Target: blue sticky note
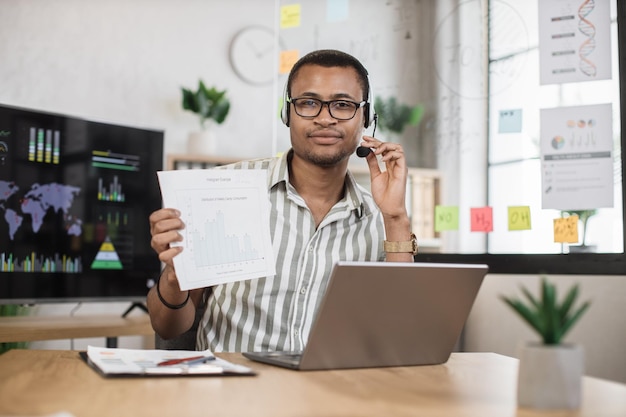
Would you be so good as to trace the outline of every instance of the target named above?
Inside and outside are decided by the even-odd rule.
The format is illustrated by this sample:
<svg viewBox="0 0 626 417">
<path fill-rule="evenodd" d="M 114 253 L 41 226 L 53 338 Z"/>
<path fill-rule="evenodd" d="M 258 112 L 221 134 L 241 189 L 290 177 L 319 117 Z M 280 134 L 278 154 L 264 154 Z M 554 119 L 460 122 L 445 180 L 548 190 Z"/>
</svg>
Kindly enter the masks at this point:
<svg viewBox="0 0 626 417">
<path fill-rule="evenodd" d="M 347 20 L 349 15 L 349 0 L 327 0 L 327 22 L 338 22 Z"/>
<path fill-rule="evenodd" d="M 514 109 L 510 110 L 499 110 L 499 124 L 498 133 L 521 133 L 522 129 L 522 109 Z"/>
</svg>

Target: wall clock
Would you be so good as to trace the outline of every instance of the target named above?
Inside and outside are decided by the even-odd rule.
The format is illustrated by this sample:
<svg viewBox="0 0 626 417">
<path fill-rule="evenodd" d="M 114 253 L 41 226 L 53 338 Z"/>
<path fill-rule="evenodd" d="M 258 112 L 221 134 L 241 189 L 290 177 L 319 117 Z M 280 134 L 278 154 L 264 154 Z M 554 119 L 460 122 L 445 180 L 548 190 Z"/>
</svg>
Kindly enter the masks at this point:
<svg viewBox="0 0 626 417">
<path fill-rule="evenodd" d="M 277 44 L 273 30 L 263 26 L 248 26 L 236 33 L 230 45 L 229 52 L 230 63 L 237 76 L 245 82 L 254 85 L 263 85 L 270 84 L 273 80 L 278 67 L 277 64 L 275 50 Z M 279 51 L 283 47 L 278 43 Z"/>
</svg>

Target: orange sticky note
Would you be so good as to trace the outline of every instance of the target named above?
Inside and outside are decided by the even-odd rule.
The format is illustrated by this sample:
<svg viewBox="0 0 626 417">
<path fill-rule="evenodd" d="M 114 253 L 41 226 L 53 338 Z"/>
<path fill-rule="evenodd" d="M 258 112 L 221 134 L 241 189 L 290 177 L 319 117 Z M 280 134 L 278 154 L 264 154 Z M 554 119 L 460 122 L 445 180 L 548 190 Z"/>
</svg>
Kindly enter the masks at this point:
<svg viewBox="0 0 626 417">
<path fill-rule="evenodd" d="M 530 206 L 509 206 L 508 209 L 508 225 L 509 231 L 524 230 L 531 230 L 531 225 Z"/>
<path fill-rule="evenodd" d="M 435 231 L 458 230 L 459 225 L 458 206 L 435 206 Z"/>
<path fill-rule="evenodd" d="M 493 231 L 493 216 L 492 207 L 480 207 L 476 208 L 470 208 L 471 226 L 471 232 L 489 232 Z"/>
<path fill-rule="evenodd" d="M 578 222 L 579 218 L 577 215 L 573 215 L 565 218 L 558 218 L 554 219 L 554 242 L 561 243 L 578 243 L 579 238 L 578 235 Z"/>
<path fill-rule="evenodd" d="M 282 29 L 296 27 L 300 26 L 301 14 L 301 5 L 299 4 L 283 5 L 280 10 L 280 26 Z"/>
<path fill-rule="evenodd" d="M 296 62 L 299 58 L 299 50 L 286 50 L 280 52 L 279 71 L 280 74 L 285 74 L 289 73 L 291 69 Z"/>
</svg>

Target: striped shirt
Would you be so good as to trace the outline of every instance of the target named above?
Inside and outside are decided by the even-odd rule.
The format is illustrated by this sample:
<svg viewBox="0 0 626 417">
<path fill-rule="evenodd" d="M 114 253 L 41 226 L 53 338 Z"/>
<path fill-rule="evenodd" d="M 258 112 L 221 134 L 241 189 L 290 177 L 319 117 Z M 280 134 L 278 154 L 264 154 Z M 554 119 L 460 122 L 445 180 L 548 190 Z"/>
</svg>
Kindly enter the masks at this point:
<svg viewBox="0 0 626 417">
<path fill-rule="evenodd" d="M 351 174 L 347 175 L 344 197 L 335 204 L 317 228 L 313 217 L 305 202 L 289 182 L 288 163 L 289 153 L 280 157 L 241 162 L 225 167 L 235 169 L 266 169 L 270 202 L 270 230 L 276 265 L 276 275 L 214 286 L 207 300 L 207 308 L 197 330 L 197 346 L 198 350 L 230 351 L 302 350 L 307 341 L 313 318 L 324 293 L 333 264 L 341 260 L 370 261 L 383 260 L 382 242 L 384 238 L 384 229 L 381 214 L 370 193 L 356 183 Z"/>
</svg>

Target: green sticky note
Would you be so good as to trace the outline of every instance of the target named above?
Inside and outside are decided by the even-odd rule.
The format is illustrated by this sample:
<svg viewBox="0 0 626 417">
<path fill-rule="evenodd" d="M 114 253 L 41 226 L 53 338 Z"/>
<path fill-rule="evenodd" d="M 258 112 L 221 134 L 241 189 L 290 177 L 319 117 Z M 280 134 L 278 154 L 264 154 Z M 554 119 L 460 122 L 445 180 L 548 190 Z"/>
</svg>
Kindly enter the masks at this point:
<svg viewBox="0 0 626 417">
<path fill-rule="evenodd" d="M 509 231 L 524 230 L 531 230 L 530 206 L 509 206 L 508 209 L 508 225 Z"/>
<path fill-rule="evenodd" d="M 458 230 L 459 226 L 459 210 L 458 206 L 435 206 L 435 231 L 437 232 L 449 230 Z"/>
</svg>

